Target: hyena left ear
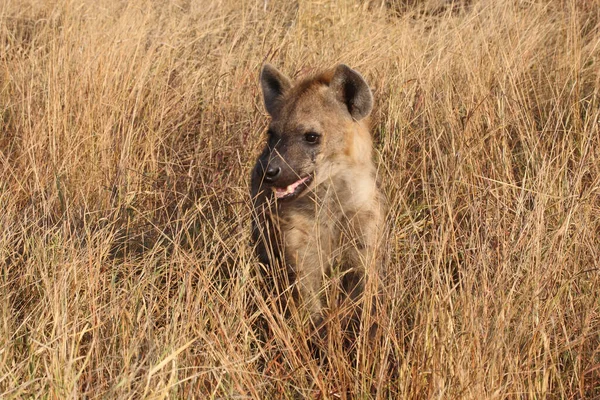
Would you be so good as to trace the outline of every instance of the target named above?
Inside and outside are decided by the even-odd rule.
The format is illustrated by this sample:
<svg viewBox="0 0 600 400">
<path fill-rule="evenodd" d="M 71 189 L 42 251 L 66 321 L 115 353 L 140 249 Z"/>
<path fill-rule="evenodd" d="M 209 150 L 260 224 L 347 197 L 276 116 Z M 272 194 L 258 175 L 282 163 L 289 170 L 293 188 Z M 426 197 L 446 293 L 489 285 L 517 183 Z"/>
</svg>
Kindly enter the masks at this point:
<svg viewBox="0 0 600 400">
<path fill-rule="evenodd" d="M 368 116 L 372 109 L 373 103 L 373 99 L 371 91 L 368 85 L 360 74 L 343 63 L 337 66 L 329 86 L 339 100 L 347 107 L 349 112 L 354 119 L 358 121 Z"/>
<path fill-rule="evenodd" d="M 260 77 L 266 111 L 272 116 L 277 113 L 280 105 L 282 96 L 291 86 L 290 80 L 270 64 L 265 64 L 262 69 Z"/>
</svg>

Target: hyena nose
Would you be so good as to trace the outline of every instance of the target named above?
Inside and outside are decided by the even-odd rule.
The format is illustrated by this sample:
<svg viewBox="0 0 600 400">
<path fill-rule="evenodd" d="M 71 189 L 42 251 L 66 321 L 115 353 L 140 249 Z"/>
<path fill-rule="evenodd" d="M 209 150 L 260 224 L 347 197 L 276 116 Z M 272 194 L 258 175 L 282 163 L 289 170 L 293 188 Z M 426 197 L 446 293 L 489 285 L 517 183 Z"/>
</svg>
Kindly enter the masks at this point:
<svg viewBox="0 0 600 400">
<path fill-rule="evenodd" d="M 270 166 L 266 169 L 264 177 L 267 182 L 272 183 L 277 179 L 281 172 L 281 168 L 279 167 L 274 166 Z"/>
</svg>

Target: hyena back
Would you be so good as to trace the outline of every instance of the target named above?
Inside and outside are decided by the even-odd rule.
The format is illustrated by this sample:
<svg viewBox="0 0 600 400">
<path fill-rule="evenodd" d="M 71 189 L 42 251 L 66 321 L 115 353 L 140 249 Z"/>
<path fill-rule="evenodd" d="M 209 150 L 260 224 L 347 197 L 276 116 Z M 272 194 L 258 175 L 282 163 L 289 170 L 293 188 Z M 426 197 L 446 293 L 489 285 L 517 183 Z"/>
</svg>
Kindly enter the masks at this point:
<svg viewBox="0 0 600 400">
<path fill-rule="evenodd" d="M 343 64 L 331 70 L 294 84 L 274 67 L 268 64 L 263 67 L 260 78 L 266 109 L 272 119 L 269 126 L 267 143 L 252 172 L 251 191 L 254 204 L 253 235 L 260 261 L 274 270 L 281 267 L 298 303 L 307 310 L 314 325 L 320 327 L 326 316 L 325 310 L 332 307 L 332 300 L 326 289 L 336 282 L 341 299 L 350 304 L 360 304 L 366 281 L 372 278 L 377 281 L 378 249 L 383 227 L 383 201 L 376 184 L 376 170 L 372 158 L 372 141 L 368 126 L 368 119 L 373 103 L 371 91 L 360 74 Z M 354 306 L 353 316 L 361 306 Z"/>
</svg>

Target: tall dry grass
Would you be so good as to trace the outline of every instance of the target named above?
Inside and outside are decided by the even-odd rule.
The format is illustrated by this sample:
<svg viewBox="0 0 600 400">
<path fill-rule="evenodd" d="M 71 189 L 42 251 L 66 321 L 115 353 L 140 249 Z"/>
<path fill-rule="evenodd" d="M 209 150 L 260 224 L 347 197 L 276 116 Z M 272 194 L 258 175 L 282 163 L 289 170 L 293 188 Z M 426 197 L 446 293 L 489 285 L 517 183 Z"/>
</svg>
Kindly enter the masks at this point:
<svg viewBox="0 0 600 400">
<path fill-rule="evenodd" d="M 526 0 L 278 2 L 274 1 L 4 0 L 0 4 L 0 394 L 2 398 L 281 398 L 600 399 L 600 3 L 595 0 Z M 344 61 L 366 75 L 377 100 L 373 123 L 382 187 L 388 197 L 392 278 L 386 284 L 388 299 L 382 339 L 350 360 L 341 350 L 332 352 L 327 366 L 312 358 L 304 340 L 308 332 L 272 310 L 260 294 L 260 274 L 249 241 L 248 173 L 260 148 L 267 121 L 256 79 L 262 63 L 268 60 L 294 77 Z M 267 319 L 272 335 L 264 339 L 255 326 L 258 319 Z"/>
</svg>

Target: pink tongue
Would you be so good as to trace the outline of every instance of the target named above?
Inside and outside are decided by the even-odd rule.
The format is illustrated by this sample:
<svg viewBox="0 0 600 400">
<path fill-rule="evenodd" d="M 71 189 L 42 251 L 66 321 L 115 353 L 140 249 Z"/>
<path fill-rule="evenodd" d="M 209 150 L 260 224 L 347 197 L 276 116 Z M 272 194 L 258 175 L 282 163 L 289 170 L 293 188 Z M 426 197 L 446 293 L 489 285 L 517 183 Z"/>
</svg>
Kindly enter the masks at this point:
<svg viewBox="0 0 600 400">
<path fill-rule="evenodd" d="M 277 198 L 281 198 L 287 195 L 294 193 L 298 186 L 307 181 L 309 177 L 305 177 L 297 181 L 285 188 L 275 188 L 275 194 Z"/>
</svg>

